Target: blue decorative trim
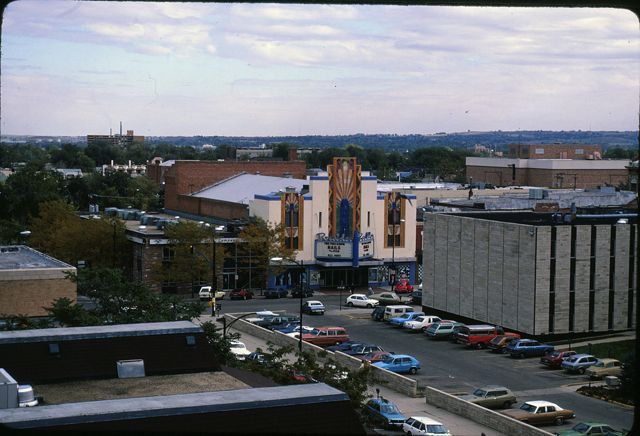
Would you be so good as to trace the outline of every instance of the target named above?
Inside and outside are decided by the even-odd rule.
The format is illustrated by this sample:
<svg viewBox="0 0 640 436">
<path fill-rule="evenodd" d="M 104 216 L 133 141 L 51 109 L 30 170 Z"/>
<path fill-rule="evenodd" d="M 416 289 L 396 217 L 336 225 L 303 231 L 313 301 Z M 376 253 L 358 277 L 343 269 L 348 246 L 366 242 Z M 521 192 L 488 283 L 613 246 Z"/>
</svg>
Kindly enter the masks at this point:
<svg viewBox="0 0 640 436">
<path fill-rule="evenodd" d="M 310 176 L 310 180 L 327 180 L 329 179 L 328 176 Z"/>
<path fill-rule="evenodd" d="M 280 196 L 255 194 L 254 198 L 257 199 L 271 201 L 279 201 L 281 200 Z"/>
<path fill-rule="evenodd" d="M 312 195 L 307 195 L 309 194 L 303 196 L 304 200 L 312 200 Z"/>
<path fill-rule="evenodd" d="M 361 179 L 363 181 L 378 181 L 377 176 L 362 176 Z"/>
<path fill-rule="evenodd" d="M 377 195 L 377 200 L 384 200 L 385 196 L 383 195 Z"/>
<path fill-rule="evenodd" d="M 416 195 L 410 194 L 405 194 L 405 198 L 410 199 L 415 199 L 417 198 Z"/>
</svg>

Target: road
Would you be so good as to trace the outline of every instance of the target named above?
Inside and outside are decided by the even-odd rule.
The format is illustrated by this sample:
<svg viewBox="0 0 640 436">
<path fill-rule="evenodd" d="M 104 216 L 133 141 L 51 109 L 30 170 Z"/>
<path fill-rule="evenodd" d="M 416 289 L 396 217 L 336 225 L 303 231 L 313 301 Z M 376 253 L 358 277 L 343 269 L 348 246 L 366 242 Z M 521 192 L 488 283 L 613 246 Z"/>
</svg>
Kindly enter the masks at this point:
<svg viewBox="0 0 640 436">
<path fill-rule="evenodd" d="M 434 341 L 419 333 L 410 333 L 381 322 L 375 322 L 370 319 L 371 309 L 340 307 L 339 295 L 317 295 L 311 298 L 322 301 L 328 309 L 324 316 L 304 315 L 302 324 L 316 326 L 346 326 L 351 338 L 379 345 L 387 350 L 415 356 L 422 363 L 422 369 L 414 377 L 421 386 L 430 386 L 452 393 L 465 393 L 483 385 L 494 384 L 508 387 L 516 394 L 519 403 L 530 400 L 546 400 L 575 411 L 577 418 L 560 427 L 551 426 L 545 429 L 553 432 L 559 429 L 569 428 L 577 422 L 589 420 L 609 423 L 615 428 L 631 429 L 633 421 L 633 409 L 583 396 L 575 392 L 577 385 L 586 384 L 584 376 L 567 374 L 560 370 L 550 370 L 540 365 L 538 358 L 514 359 L 506 355 L 492 353 L 486 350 L 474 350 L 446 341 Z M 263 310 L 277 310 L 297 314 L 299 309 L 299 300 L 290 298 L 278 299 L 266 299 L 257 296 L 254 300 L 240 301 L 222 300 L 223 313 Z"/>
</svg>

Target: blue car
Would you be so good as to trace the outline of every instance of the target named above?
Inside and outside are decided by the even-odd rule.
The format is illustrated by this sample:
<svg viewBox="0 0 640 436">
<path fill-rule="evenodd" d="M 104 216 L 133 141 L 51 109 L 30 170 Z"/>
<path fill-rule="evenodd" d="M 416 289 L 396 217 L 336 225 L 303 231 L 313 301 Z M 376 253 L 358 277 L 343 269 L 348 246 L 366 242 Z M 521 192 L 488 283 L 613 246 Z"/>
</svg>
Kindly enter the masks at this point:
<svg viewBox="0 0 640 436">
<path fill-rule="evenodd" d="M 389 321 L 390 325 L 394 326 L 395 327 L 402 327 L 405 322 L 414 320 L 415 319 L 420 316 L 426 315 L 422 312 L 408 312 L 398 317 L 392 318 Z"/>
<path fill-rule="evenodd" d="M 550 352 L 554 351 L 554 347 L 551 345 L 545 344 L 532 339 L 517 339 L 512 341 L 506 346 L 505 351 L 513 357 L 521 357 L 519 358 L 538 356 L 542 356 Z"/>
<path fill-rule="evenodd" d="M 382 361 L 376 362 L 372 365 L 397 373 L 403 373 L 416 374 L 420 367 L 420 362 L 412 356 L 394 354 L 392 355 L 387 355 Z"/>
<path fill-rule="evenodd" d="M 379 423 L 386 427 L 401 427 L 406 418 L 400 411 L 396 405 L 390 401 L 381 397 L 380 398 L 370 399 L 365 405 L 364 410 L 366 415 L 375 423 Z"/>
</svg>

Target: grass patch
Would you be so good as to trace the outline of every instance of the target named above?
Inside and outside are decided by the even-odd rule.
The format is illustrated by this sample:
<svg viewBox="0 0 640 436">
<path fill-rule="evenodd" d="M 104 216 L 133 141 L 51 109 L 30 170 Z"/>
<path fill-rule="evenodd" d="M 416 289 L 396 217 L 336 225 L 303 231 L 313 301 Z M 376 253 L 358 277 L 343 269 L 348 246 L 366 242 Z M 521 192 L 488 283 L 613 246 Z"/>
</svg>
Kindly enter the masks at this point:
<svg viewBox="0 0 640 436">
<path fill-rule="evenodd" d="M 626 341 L 621 341 L 606 343 L 600 343 L 592 344 L 591 347 L 587 346 L 574 347 L 575 352 L 591 354 L 599 358 L 604 358 L 608 357 L 617 359 L 623 362 L 635 353 L 635 340 L 624 340 Z"/>
</svg>

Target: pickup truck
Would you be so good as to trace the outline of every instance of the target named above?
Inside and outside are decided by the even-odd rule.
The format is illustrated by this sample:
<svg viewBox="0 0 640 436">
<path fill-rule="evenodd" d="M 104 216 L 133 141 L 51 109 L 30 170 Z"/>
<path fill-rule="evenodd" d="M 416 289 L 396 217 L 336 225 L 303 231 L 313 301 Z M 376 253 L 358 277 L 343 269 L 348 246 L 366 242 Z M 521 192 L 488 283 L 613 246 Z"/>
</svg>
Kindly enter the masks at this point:
<svg viewBox="0 0 640 436">
<path fill-rule="evenodd" d="M 202 301 L 210 300 L 212 297 L 211 290 L 211 286 L 202 286 L 199 291 L 198 296 L 199 294 L 199 299 Z M 215 298 L 216 300 L 220 299 L 224 299 L 225 293 L 224 291 L 215 291 Z"/>
</svg>

